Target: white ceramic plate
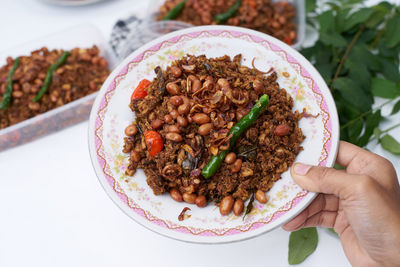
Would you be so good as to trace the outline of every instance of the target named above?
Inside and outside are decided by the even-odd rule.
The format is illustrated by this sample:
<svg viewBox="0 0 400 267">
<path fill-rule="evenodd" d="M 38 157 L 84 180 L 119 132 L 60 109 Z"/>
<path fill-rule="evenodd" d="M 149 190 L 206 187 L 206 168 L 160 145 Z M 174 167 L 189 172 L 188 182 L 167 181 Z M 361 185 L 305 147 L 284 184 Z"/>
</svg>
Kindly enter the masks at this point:
<svg viewBox="0 0 400 267">
<path fill-rule="evenodd" d="M 278 83 L 290 93 L 295 103 L 294 109 L 301 110 L 306 107 L 307 112 L 319 116 L 301 119 L 300 125 L 306 137 L 303 143 L 304 150 L 297 156 L 296 160 L 315 165 L 332 166 L 335 160 L 339 141 L 338 117 L 334 102 L 327 86 L 315 68 L 302 56 L 292 48 L 274 38 L 258 32 L 238 27 L 220 26 L 205 26 L 185 29 L 168 34 L 145 45 L 133 53 L 116 68 L 105 82 L 92 108 L 89 129 L 89 147 L 93 165 L 100 182 L 111 199 L 129 216 L 137 222 L 156 232 L 169 237 L 185 241 L 203 243 L 222 243 L 236 241 L 254 237 L 278 227 L 292 218 L 307 206 L 314 198 L 316 194 L 305 191 L 295 184 L 287 171 L 268 193 L 270 201 L 265 205 L 257 203 L 251 213 L 243 220 L 235 215 L 221 216 L 217 207 L 210 203 L 205 209 L 191 205 L 191 218 L 182 221 L 178 221 L 178 215 L 187 204 L 173 201 L 168 194 L 155 197 L 146 182 L 146 178 L 142 170 L 138 170 L 134 177 L 128 177 L 124 174 L 128 163 L 128 155 L 122 152 L 125 127 L 134 120 L 134 115 L 128 107 L 132 91 L 143 78 L 152 80 L 155 75 L 153 70 L 157 66 L 164 68 L 172 61 L 181 58 L 187 53 L 197 55 L 204 54 L 208 57 L 218 57 L 226 54 L 232 57 L 240 52 L 243 56 L 242 64 L 250 66 L 253 58 L 258 69 L 267 70 L 273 67 L 278 73 Z"/>
</svg>

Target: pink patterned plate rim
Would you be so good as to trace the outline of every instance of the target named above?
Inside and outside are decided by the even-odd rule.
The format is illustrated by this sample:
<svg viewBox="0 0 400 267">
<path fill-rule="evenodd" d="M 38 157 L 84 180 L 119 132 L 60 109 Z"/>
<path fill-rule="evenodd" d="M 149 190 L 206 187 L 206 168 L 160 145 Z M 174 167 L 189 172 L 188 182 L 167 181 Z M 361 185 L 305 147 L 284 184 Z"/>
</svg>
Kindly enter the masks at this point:
<svg viewBox="0 0 400 267">
<path fill-rule="evenodd" d="M 153 69 L 158 65 L 164 68 L 173 61 L 189 54 L 199 55 L 204 54 L 208 57 L 242 54 L 244 65 L 250 66 L 254 57 L 256 68 L 268 70 L 272 66 L 278 75 L 278 82 L 294 99 L 294 109 L 299 110 L 306 109 L 309 114 L 320 114 L 316 117 L 304 118 L 299 123 L 306 137 L 303 143 L 304 150 L 297 156 L 296 160 L 315 165 L 326 166 L 333 166 L 337 152 L 339 140 L 339 126 L 336 108 L 330 92 L 321 76 L 309 62 L 299 53 L 279 40 L 262 33 L 238 27 L 222 26 L 200 26 L 177 31 L 161 37 L 145 45 L 131 54 L 112 72 L 102 87 L 92 108 L 89 124 L 89 148 L 93 166 L 100 182 L 108 195 L 127 215 L 147 228 L 165 236 L 184 241 L 200 243 L 224 243 L 248 239 L 269 231 L 283 224 L 298 214 L 315 198 L 316 194 L 302 189 L 294 182 L 288 170 L 267 194 L 270 200 L 266 205 L 257 203 L 250 214 L 244 220 L 234 215 L 221 216 L 217 208 L 211 204 L 202 209 L 191 206 L 190 217 L 182 221 L 177 220 L 179 212 L 188 204 L 175 202 L 167 195 L 155 196 L 147 185 L 144 173 L 140 170 L 132 177 L 126 177 L 125 172 L 129 156 L 122 153 L 124 129 L 135 117 L 128 107 L 131 91 L 143 77 L 151 80 L 155 76 Z"/>
</svg>

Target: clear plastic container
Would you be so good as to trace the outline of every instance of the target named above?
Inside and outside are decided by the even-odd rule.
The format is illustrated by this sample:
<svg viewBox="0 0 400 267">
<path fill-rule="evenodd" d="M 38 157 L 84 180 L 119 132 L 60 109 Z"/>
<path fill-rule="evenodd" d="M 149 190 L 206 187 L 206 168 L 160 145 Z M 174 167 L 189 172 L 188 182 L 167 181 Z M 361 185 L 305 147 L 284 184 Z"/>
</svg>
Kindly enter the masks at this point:
<svg viewBox="0 0 400 267">
<path fill-rule="evenodd" d="M 296 11 L 296 15 L 294 19 L 297 26 L 297 38 L 295 43 L 291 46 L 296 49 L 300 49 L 302 43 L 303 43 L 305 36 L 305 29 L 306 25 L 305 16 L 305 0 L 283 0 L 291 3 L 295 7 Z M 166 0 L 150 0 L 147 11 L 147 18 L 148 23 L 156 22 L 156 17 L 160 7 L 161 7 Z M 280 0 L 272 0 L 272 2 L 280 2 Z M 190 24 L 184 23 L 188 26 L 192 24 Z"/>
<path fill-rule="evenodd" d="M 91 109 L 92 104 L 97 94 L 97 92 L 84 97 L 57 108 L 11 126 L 0 130 L 0 151 L 29 142 L 43 136 L 88 119 Z M 0 65 L 4 65 L 8 56 L 14 57 L 24 55 L 29 55 L 31 51 L 38 49 L 45 46 L 50 49 L 62 49 L 67 50 L 76 47 L 80 47 L 85 48 L 97 45 L 100 51 L 100 55 L 104 57 L 108 61 L 110 70 L 115 66 L 116 60 L 108 47 L 108 43 L 104 38 L 99 30 L 94 26 L 89 24 L 85 24 L 62 31 L 13 48 L 12 49 L 0 52 Z"/>
</svg>

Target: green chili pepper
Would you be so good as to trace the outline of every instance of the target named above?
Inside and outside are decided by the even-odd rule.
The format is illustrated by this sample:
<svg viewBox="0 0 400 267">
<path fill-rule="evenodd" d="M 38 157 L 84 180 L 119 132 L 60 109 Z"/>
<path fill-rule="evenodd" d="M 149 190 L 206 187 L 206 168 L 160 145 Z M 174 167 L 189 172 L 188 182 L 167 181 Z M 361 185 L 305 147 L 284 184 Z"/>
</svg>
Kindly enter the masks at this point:
<svg viewBox="0 0 400 267">
<path fill-rule="evenodd" d="M 7 109 L 10 103 L 12 94 L 13 86 L 13 84 L 12 77 L 19 64 L 20 60 L 19 57 L 17 57 L 9 73 L 8 74 L 7 80 L 6 91 L 4 95 L 3 96 L 2 102 L 0 104 L 0 108 L 5 110 L 6 109 Z"/>
<path fill-rule="evenodd" d="M 217 24 L 221 24 L 225 22 L 230 18 L 234 16 L 240 7 L 242 2 L 242 0 L 236 0 L 234 4 L 225 12 L 220 14 L 217 14 L 214 18 L 217 23 Z"/>
<path fill-rule="evenodd" d="M 168 13 L 162 20 L 172 20 L 176 18 L 181 13 L 185 6 L 186 0 L 184 0 L 177 4 L 176 5 L 173 9 L 171 9 Z"/>
<path fill-rule="evenodd" d="M 45 78 L 44 83 L 37 95 L 35 97 L 33 101 L 35 102 L 39 101 L 46 92 L 51 83 L 53 74 L 53 72 L 63 64 L 65 63 L 70 53 L 69 51 L 65 51 L 58 59 L 56 63 L 51 65 L 48 70 Z"/>
<path fill-rule="evenodd" d="M 202 170 L 202 174 L 204 178 L 210 178 L 219 168 L 224 159 L 234 145 L 237 140 L 242 134 L 259 116 L 263 112 L 264 112 L 267 107 L 269 103 L 269 96 L 265 94 L 260 97 L 258 101 L 247 114 L 240 119 L 231 129 L 227 136 L 232 135 L 229 141 L 229 149 L 221 151 L 218 155 L 212 157 L 205 167 Z"/>
</svg>

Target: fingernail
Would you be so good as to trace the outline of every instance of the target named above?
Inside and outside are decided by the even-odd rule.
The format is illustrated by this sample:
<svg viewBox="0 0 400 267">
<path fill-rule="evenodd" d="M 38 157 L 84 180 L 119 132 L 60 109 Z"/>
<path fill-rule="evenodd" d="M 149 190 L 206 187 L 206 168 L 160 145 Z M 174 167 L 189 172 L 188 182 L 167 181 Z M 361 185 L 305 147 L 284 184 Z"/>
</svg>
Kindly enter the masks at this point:
<svg viewBox="0 0 400 267">
<path fill-rule="evenodd" d="M 312 166 L 300 163 L 295 163 L 293 167 L 293 170 L 295 174 L 304 176 L 305 175 L 306 175 L 309 170 L 311 167 Z"/>
</svg>

